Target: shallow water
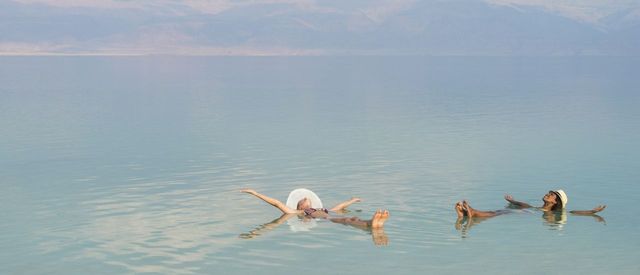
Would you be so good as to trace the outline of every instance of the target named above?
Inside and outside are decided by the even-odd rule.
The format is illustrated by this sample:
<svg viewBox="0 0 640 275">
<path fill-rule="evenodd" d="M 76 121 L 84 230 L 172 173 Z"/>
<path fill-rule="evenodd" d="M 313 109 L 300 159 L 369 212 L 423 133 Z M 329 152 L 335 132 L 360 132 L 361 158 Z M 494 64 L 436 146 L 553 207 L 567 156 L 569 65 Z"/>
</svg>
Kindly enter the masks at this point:
<svg viewBox="0 0 640 275">
<path fill-rule="evenodd" d="M 640 86 L 638 58 L 460 58 L 387 57 L 279 58 L 65 57 L 0 57 L 0 208 L 0 247 L 0 274 L 116 274 L 154 272 L 169 274 L 284 274 L 291 271 L 307 274 L 349 273 L 396 274 L 430 273 L 535 274 L 542 272 L 576 274 L 635 274 L 639 273 L 640 219 L 632 213 L 640 191 Z M 377 208 L 392 212 L 383 232 L 372 232 L 319 220 L 308 230 L 299 230 L 297 217 L 278 225 L 268 224 L 281 216 L 278 210 L 238 190 L 247 187 L 284 201 L 290 191 L 301 186 L 314 190 L 328 207 L 356 195 L 363 199 L 345 215 L 369 218 Z M 536 205 L 547 190 L 562 187 L 569 195 L 568 209 L 589 209 L 601 203 L 609 206 L 598 218 L 567 215 L 548 217 L 537 211 L 516 211 L 507 215 L 457 226 L 453 203 L 466 198 L 477 209 L 504 209 L 504 193 Z"/>
</svg>

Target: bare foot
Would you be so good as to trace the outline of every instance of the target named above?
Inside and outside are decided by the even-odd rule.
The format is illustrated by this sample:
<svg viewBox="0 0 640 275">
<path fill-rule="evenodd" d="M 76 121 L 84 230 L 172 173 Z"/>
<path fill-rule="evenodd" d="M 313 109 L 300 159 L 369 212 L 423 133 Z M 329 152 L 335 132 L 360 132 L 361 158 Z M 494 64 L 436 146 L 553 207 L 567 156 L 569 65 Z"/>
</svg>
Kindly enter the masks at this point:
<svg viewBox="0 0 640 275">
<path fill-rule="evenodd" d="M 455 210 L 457 214 L 458 218 L 461 218 L 465 216 L 465 212 L 463 208 L 462 202 L 457 202 L 455 205 Z"/>
<path fill-rule="evenodd" d="M 390 214 L 388 210 L 384 210 L 382 216 L 382 218 L 380 222 L 380 226 L 381 228 L 389 217 Z"/>
<path fill-rule="evenodd" d="M 373 216 L 372 218 L 371 225 L 372 228 L 382 228 L 389 216 L 389 212 L 386 210 L 378 210 Z"/>
<path fill-rule="evenodd" d="M 470 206 L 466 200 L 463 200 L 462 204 L 463 208 L 466 212 L 469 218 L 474 216 L 474 211 L 476 211 L 472 208 Z"/>
<path fill-rule="evenodd" d="M 381 210 L 378 210 L 373 214 L 372 218 L 369 223 L 370 223 L 371 228 L 375 228 L 378 220 L 380 219 L 381 215 L 382 215 Z"/>
</svg>

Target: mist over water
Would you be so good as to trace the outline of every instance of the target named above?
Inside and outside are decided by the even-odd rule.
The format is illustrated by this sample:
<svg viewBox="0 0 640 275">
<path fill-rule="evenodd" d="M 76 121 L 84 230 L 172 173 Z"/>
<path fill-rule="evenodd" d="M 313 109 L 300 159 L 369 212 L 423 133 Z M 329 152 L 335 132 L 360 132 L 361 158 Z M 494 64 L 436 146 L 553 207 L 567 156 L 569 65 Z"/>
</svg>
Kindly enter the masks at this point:
<svg viewBox="0 0 640 275">
<path fill-rule="evenodd" d="M 640 60 L 625 58 L 309 57 L 228 58 L 208 57 L 4 57 L 0 59 L 0 215 L 0 274 L 114 274 L 154 272 L 172 274 L 282 274 L 286 272 L 399 274 L 476 272 L 486 274 L 541 273 L 634 274 L 640 271 L 638 219 L 631 210 L 638 200 L 640 171 L 640 80 L 635 75 Z M 296 230 L 297 217 L 273 227 L 280 211 L 239 190 L 247 187 L 285 202 L 289 191 L 302 187 L 314 190 L 328 207 L 355 196 L 363 198 L 344 215 L 369 219 L 377 208 L 392 212 L 383 233 L 389 244 L 376 246 L 372 232 L 319 220 L 307 230 Z M 492 210 L 506 208 L 505 192 L 534 205 L 542 205 L 541 198 L 548 190 L 562 188 L 569 194 L 568 209 L 590 209 L 599 204 L 609 205 L 599 218 L 559 213 L 551 217 L 535 210 L 520 211 L 479 222 L 456 225 L 453 203 L 465 199 L 478 209 Z"/>
</svg>

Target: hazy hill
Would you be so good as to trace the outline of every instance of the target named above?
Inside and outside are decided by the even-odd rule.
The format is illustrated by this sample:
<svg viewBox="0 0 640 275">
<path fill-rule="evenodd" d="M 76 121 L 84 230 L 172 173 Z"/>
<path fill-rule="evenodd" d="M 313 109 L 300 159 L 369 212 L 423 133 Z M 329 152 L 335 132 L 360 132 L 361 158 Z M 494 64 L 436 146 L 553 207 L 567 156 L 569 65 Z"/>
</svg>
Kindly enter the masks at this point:
<svg viewBox="0 0 640 275">
<path fill-rule="evenodd" d="M 413 54 L 436 55 L 640 55 L 640 5 L 639 1 L 571 1 L 522 0 L 400 1 L 288 1 L 284 0 L 250 1 L 131 1 L 16 0 L 0 2 L 0 54 L 56 53 L 177 54 L 280 54 L 284 55 L 307 54 Z"/>
</svg>

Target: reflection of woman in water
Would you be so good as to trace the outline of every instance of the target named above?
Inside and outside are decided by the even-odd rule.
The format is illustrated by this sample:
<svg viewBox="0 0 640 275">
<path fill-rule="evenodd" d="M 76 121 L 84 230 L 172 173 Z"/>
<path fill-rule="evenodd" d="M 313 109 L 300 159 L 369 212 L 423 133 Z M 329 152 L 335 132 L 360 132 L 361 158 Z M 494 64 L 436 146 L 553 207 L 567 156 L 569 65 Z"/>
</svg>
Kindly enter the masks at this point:
<svg viewBox="0 0 640 275">
<path fill-rule="evenodd" d="M 301 216 L 306 219 L 311 218 L 320 218 L 327 219 L 333 222 L 348 225 L 365 230 L 371 231 L 375 244 L 386 244 L 387 240 L 386 235 L 384 235 L 383 226 L 389 216 L 388 210 L 380 210 L 376 211 L 370 220 L 365 220 L 355 217 L 342 217 L 330 216 L 330 212 L 337 212 L 344 211 L 346 207 L 356 202 L 362 201 L 358 198 L 353 198 L 337 205 L 329 209 L 312 207 L 311 199 L 305 197 L 297 202 L 296 209 L 292 209 L 282 202 L 259 193 L 252 189 L 244 189 L 240 192 L 251 194 L 279 209 L 284 213 L 281 217 L 254 230 L 248 234 L 242 234 L 241 237 L 248 238 L 258 235 L 260 231 L 274 228 L 283 223 L 287 220 L 294 216 Z"/>
<path fill-rule="evenodd" d="M 543 205 L 540 207 L 534 207 L 543 211 L 558 211 L 564 209 L 568 200 L 568 198 L 563 190 L 556 190 L 554 191 L 550 191 L 542 197 Z M 505 210 L 489 211 L 483 211 L 472 208 L 466 201 L 456 203 L 455 207 L 458 217 L 491 217 L 510 212 Z M 531 208 L 535 208 L 527 203 L 517 201 L 510 195 L 505 195 L 505 199 L 510 203 L 510 207 L 518 209 Z M 575 210 L 569 212 L 576 215 L 593 215 L 605 209 L 607 205 L 600 205 L 591 210 Z"/>
<path fill-rule="evenodd" d="M 540 207 L 534 207 L 526 203 L 517 201 L 510 195 L 505 195 L 505 199 L 509 202 L 509 207 L 516 209 L 535 208 L 543 211 L 543 218 L 547 224 L 554 225 L 564 222 L 566 218 L 564 208 L 569 200 L 566 193 L 562 190 L 549 191 L 549 192 L 542 197 L 543 205 Z M 485 219 L 512 212 L 507 209 L 492 211 L 483 211 L 472 208 L 467 201 L 456 202 L 455 209 L 458 217 L 455 225 L 456 229 L 461 230 L 465 233 L 474 225 L 480 223 Z M 574 210 L 569 213 L 581 216 L 592 216 L 599 222 L 604 222 L 604 219 L 596 214 L 606 208 L 606 205 L 600 205 L 591 210 Z"/>
</svg>

